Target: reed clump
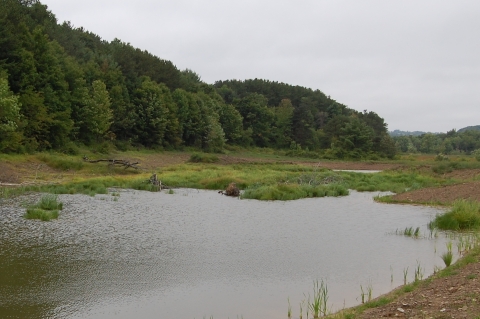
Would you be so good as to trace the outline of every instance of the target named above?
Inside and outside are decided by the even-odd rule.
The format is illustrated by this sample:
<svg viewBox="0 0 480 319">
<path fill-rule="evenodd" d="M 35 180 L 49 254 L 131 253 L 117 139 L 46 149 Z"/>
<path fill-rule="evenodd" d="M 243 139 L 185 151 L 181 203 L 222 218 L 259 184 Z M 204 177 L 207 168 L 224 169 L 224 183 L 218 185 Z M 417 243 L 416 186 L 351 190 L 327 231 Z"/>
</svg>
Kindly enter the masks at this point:
<svg viewBox="0 0 480 319">
<path fill-rule="evenodd" d="M 24 216 L 27 219 L 39 219 L 43 221 L 47 221 L 58 218 L 59 210 L 63 210 L 63 203 L 57 201 L 57 196 L 53 195 L 44 195 L 37 204 L 28 207 Z"/>
<path fill-rule="evenodd" d="M 310 295 L 307 302 L 308 303 L 308 307 L 312 314 L 314 319 L 318 318 L 321 316 L 325 316 L 329 313 L 328 304 L 328 289 L 327 284 L 322 280 L 319 284 L 318 280 L 314 282 L 314 292 L 313 299 L 314 300 L 310 301 Z"/>
<path fill-rule="evenodd" d="M 446 244 L 447 248 L 447 251 L 444 253 L 443 253 L 441 257 L 444 262 L 447 268 L 448 267 L 451 265 L 451 264 L 453 260 L 452 245 L 451 241 Z"/>
<path fill-rule="evenodd" d="M 451 210 L 443 214 L 437 215 L 433 222 L 431 223 L 431 227 L 435 227 L 439 229 L 446 230 L 453 230 L 457 231 L 462 230 L 476 230 L 480 229 L 480 203 L 476 201 L 470 200 L 461 199 L 454 202 Z"/>
</svg>

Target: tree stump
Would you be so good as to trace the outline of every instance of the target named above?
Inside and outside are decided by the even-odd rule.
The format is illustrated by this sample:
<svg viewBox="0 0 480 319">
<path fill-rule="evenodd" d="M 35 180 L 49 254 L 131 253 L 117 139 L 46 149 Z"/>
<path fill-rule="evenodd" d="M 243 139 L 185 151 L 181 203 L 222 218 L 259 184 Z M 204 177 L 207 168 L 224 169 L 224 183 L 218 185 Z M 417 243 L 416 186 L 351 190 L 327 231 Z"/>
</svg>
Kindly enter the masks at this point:
<svg viewBox="0 0 480 319">
<path fill-rule="evenodd" d="M 238 187 L 237 188 L 236 183 L 232 182 L 233 183 L 230 183 L 225 191 L 221 193 L 228 196 L 232 196 L 237 197 L 240 195 L 240 191 Z"/>
</svg>

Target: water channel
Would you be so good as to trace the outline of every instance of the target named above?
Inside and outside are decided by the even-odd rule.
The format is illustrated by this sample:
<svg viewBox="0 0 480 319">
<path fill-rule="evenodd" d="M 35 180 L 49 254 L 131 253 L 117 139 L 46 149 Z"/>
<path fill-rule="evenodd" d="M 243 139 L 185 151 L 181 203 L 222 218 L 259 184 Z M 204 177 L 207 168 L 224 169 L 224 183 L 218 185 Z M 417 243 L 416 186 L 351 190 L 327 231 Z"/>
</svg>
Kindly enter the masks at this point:
<svg viewBox="0 0 480 319">
<path fill-rule="evenodd" d="M 33 200 L 36 195 L 0 204 L 0 313 L 3 318 L 94 318 L 98 319 L 123 318 L 149 319 L 154 318 L 241 318 L 250 319 L 287 317 L 288 297 L 291 303 L 294 318 L 298 317 L 299 303 L 313 292 L 313 281 L 322 279 L 328 286 L 330 307 L 334 310 L 360 303 L 360 285 L 372 287 L 374 297 L 403 284 L 403 272 L 409 267 L 408 280 L 412 282 L 415 268 L 420 266 L 425 277 L 432 273 L 435 266 L 444 267 L 440 256 L 446 250 L 445 237 L 430 238 L 427 224 L 440 210 L 428 207 L 380 204 L 373 201 L 374 194 L 351 191 L 350 196 L 289 201 L 271 201 L 241 200 L 220 195 L 213 191 L 177 189 L 174 194 L 121 190 L 116 194 L 90 196 L 82 195 L 60 195 L 64 208 L 58 220 L 47 222 L 22 219 L 24 210 L 20 205 L 21 200 Z M 395 230 L 420 226 L 422 238 L 416 239 L 395 234 Z"/>
</svg>

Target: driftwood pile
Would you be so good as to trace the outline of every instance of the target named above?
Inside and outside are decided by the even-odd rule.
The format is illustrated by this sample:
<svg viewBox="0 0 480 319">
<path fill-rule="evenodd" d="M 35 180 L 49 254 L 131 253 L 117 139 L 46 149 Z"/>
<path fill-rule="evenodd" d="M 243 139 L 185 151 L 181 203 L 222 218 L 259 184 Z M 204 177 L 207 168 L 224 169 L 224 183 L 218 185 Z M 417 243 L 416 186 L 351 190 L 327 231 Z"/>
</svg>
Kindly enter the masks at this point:
<svg viewBox="0 0 480 319">
<path fill-rule="evenodd" d="M 131 162 L 126 160 L 116 159 L 106 159 L 90 160 L 88 157 L 84 156 L 83 159 L 86 162 L 92 163 L 107 162 L 109 166 L 116 166 L 114 165 L 122 166 L 126 169 L 131 167 L 132 168 L 137 169 L 140 167 L 136 166 L 140 163 L 138 162 Z"/>
<path fill-rule="evenodd" d="M 229 184 L 225 191 L 219 191 L 219 193 L 225 195 L 230 196 L 237 197 L 240 195 L 240 191 L 238 187 L 235 185 L 237 184 L 233 182 Z"/>
</svg>

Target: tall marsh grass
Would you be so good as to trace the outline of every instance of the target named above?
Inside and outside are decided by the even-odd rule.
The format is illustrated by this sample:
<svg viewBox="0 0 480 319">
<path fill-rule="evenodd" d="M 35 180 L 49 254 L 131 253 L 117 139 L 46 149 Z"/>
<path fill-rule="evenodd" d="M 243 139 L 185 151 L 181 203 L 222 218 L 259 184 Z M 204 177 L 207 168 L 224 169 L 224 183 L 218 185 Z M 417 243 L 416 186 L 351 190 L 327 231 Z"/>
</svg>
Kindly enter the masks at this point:
<svg viewBox="0 0 480 319">
<path fill-rule="evenodd" d="M 434 227 L 443 230 L 453 230 L 457 231 L 462 230 L 476 230 L 480 229 L 480 203 L 476 201 L 470 200 L 461 199 L 454 202 L 451 210 L 443 214 L 437 215 L 433 221 L 430 227 Z"/>
<path fill-rule="evenodd" d="M 453 260 L 452 246 L 452 242 L 448 242 L 446 245 L 447 247 L 447 251 L 444 253 L 443 253 L 441 257 L 444 262 L 447 268 L 448 267 L 451 265 L 451 264 Z"/>
<path fill-rule="evenodd" d="M 329 313 L 328 304 L 328 289 L 327 284 L 322 280 L 319 284 L 318 280 L 314 282 L 314 290 L 313 299 L 310 303 L 310 295 L 308 301 L 308 306 L 312 314 L 314 319 L 318 318 L 321 316 L 325 316 Z"/>
<path fill-rule="evenodd" d="M 63 203 L 57 201 L 57 196 L 53 195 L 44 195 L 37 204 L 28 207 L 24 216 L 27 219 L 39 219 L 43 221 L 47 221 L 58 218 L 59 210 L 63 210 Z"/>
<path fill-rule="evenodd" d="M 251 188 L 247 188 L 240 198 L 263 200 L 293 200 L 303 198 L 307 198 L 331 196 L 335 197 L 348 195 L 348 189 L 341 185 L 311 186 L 313 185 L 283 184 L 278 185 L 255 186 Z"/>
</svg>

